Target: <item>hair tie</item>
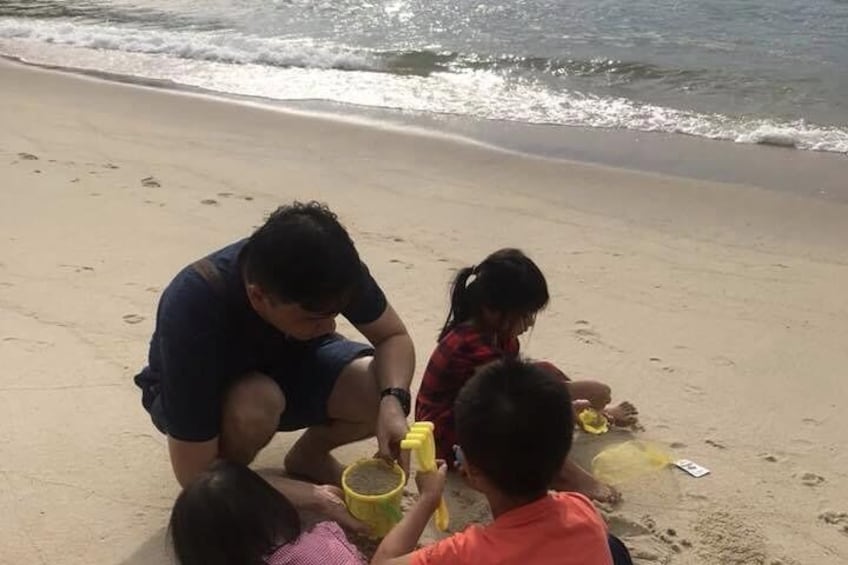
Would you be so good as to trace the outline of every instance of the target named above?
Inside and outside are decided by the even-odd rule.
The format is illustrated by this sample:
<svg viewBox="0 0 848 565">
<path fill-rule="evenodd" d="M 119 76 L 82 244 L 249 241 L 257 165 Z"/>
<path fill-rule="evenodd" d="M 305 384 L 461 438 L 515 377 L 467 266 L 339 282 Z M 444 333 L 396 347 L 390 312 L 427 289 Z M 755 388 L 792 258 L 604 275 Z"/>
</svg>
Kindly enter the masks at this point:
<svg viewBox="0 0 848 565">
<path fill-rule="evenodd" d="M 465 288 L 467 288 L 477 279 L 478 275 L 478 265 L 472 265 L 470 274 L 466 280 L 465 284 Z"/>
</svg>

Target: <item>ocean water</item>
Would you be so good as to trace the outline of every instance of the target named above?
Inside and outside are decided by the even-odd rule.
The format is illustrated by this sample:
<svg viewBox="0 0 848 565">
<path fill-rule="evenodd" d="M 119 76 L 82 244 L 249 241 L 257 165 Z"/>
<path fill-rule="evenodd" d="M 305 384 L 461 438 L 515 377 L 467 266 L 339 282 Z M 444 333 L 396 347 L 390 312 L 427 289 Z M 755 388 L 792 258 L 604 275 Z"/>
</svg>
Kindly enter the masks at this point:
<svg viewBox="0 0 848 565">
<path fill-rule="evenodd" d="M 449 114 L 481 119 L 675 133 L 746 143 L 766 143 L 827 152 L 848 153 L 848 0 L 226 0 L 0 0 L 0 53 L 33 62 L 161 80 L 212 91 L 284 101 L 322 101 L 427 114 Z"/>
</svg>

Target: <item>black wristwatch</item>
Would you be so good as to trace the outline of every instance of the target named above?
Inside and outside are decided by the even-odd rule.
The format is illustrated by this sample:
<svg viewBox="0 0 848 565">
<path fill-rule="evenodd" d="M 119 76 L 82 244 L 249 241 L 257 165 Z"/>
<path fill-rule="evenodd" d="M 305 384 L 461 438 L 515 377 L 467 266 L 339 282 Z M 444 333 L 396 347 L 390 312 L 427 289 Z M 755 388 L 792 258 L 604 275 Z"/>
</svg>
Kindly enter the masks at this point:
<svg viewBox="0 0 848 565">
<path fill-rule="evenodd" d="M 387 396 L 393 396 L 398 400 L 406 417 L 410 415 L 411 409 L 411 396 L 409 391 L 402 388 L 390 387 L 381 391 L 381 399 Z"/>
</svg>

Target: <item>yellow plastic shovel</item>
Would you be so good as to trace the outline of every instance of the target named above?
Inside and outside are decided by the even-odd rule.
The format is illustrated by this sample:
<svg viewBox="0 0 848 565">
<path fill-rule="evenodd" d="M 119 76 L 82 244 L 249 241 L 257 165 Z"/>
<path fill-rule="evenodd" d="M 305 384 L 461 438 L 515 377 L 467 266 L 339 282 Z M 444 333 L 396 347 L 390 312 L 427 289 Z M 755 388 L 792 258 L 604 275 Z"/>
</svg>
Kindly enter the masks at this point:
<svg viewBox="0 0 848 565">
<path fill-rule="evenodd" d="M 436 471 L 435 444 L 433 436 L 434 425 L 430 422 L 423 421 L 413 423 L 405 438 L 401 443 L 401 448 L 405 450 L 414 450 L 421 470 L 427 472 Z M 447 531 L 449 524 L 449 513 L 444 498 L 442 498 L 435 512 L 435 525 L 439 531 Z"/>
</svg>

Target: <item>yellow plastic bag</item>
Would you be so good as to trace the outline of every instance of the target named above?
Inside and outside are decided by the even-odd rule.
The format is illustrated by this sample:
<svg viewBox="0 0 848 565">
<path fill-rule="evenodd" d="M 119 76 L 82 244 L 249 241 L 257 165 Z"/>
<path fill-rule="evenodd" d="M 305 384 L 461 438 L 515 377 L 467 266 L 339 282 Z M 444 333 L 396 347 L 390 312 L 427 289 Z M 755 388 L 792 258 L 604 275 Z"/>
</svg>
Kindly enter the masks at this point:
<svg viewBox="0 0 848 565">
<path fill-rule="evenodd" d="M 629 482 L 647 475 L 658 472 L 670 465 L 674 459 L 659 445 L 654 443 L 637 440 L 632 440 L 606 448 L 594 457 L 591 465 L 593 475 L 598 479 L 609 484 L 616 485 Z"/>
</svg>

